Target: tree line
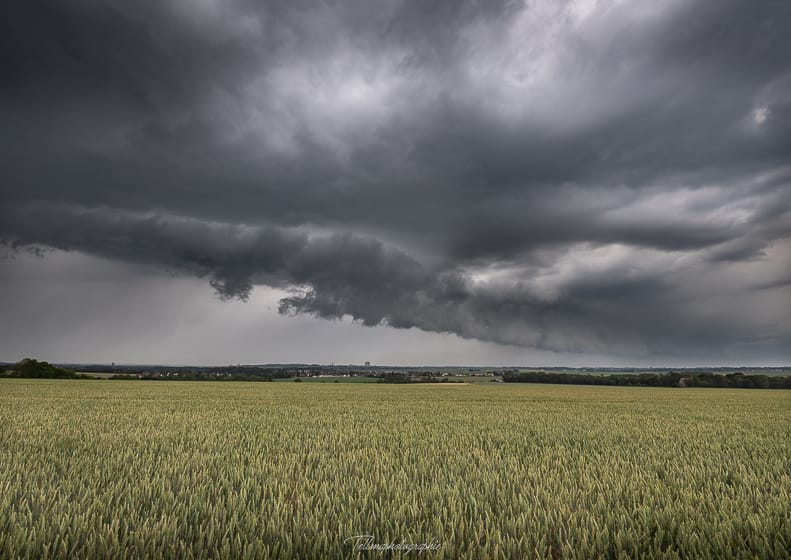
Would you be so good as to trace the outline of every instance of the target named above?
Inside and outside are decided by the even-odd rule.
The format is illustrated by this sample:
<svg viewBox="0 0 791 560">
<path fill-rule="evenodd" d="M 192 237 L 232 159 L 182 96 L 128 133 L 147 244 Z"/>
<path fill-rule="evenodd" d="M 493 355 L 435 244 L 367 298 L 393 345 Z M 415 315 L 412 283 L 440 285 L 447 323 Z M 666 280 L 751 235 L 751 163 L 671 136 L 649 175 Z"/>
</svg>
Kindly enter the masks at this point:
<svg viewBox="0 0 791 560">
<path fill-rule="evenodd" d="M 5 370 L 0 373 L 3 377 L 16 378 L 67 379 L 90 379 L 90 376 L 79 374 L 71 370 L 54 366 L 46 361 L 40 361 L 30 358 L 26 358 L 10 366 L 5 366 Z"/>
<path fill-rule="evenodd" d="M 522 383 L 570 384 L 581 385 L 622 386 L 671 387 L 751 388 L 776 389 L 791 389 L 791 376 L 746 375 L 741 373 L 722 374 L 677 372 L 603 375 L 556 373 L 548 373 L 543 371 L 533 372 L 507 373 L 503 375 L 503 382 Z"/>
</svg>

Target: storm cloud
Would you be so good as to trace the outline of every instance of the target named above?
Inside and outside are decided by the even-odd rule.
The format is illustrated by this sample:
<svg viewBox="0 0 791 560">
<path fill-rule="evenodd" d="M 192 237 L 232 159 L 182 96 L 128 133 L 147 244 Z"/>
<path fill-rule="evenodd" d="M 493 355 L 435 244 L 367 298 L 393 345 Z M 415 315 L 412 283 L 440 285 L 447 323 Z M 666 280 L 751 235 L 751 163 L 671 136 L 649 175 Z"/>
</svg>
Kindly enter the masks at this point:
<svg viewBox="0 0 791 560">
<path fill-rule="evenodd" d="M 762 357 L 788 361 L 791 342 L 791 7 L 786 1 L 622 2 L 327 2 L 165 1 L 131 3 L 86 0 L 63 3 L 13 1 L 0 26 L 0 165 L 0 238 L 13 251 L 59 249 L 205 278 L 220 298 L 248 299 L 256 285 L 288 290 L 279 312 L 336 319 L 350 316 L 365 325 L 411 328 L 530 348 L 629 356 Z"/>
</svg>

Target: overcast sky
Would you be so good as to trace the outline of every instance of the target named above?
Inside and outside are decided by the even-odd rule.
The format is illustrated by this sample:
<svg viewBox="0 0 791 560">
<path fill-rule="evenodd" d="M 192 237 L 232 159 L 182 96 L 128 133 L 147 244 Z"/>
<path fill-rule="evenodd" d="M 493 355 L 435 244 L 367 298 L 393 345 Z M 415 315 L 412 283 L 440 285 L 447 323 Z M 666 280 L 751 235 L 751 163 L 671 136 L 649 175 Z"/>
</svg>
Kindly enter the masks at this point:
<svg viewBox="0 0 791 560">
<path fill-rule="evenodd" d="M 69 0 L 11 0 L 0 23 L 0 361 L 32 356 L 53 361 L 217 364 L 283 362 L 508 365 L 694 365 L 791 363 L 791 2 L 784 0 L 369 1 Z"/>
</svg>

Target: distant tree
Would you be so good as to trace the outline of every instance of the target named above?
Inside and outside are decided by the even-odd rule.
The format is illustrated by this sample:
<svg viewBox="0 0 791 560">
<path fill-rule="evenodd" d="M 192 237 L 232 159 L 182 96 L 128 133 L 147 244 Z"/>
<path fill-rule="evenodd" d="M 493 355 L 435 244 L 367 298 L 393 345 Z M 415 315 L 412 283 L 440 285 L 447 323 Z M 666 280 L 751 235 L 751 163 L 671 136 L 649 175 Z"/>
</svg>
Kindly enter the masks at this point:
<svg viewBox="0 0 791 560">
<path fill-rule="evenodd" d="M 380 379 L 379 383 L 403 384 L 412 382 L 407 375 L 403 373 L 391 372 L 392 373 L 387 373 Z"/>
<path fill-rule="evenodd" d="M 9 377 L 24 378 L 67 379 L 81 379 L 88 378 L 88 376 L 76 374 L 74 371 L 56 367 L 45 361 L 40 361 L 30 358 L 25 358 L 11 367 L 11 369 L 4 374 Z"/>
</svg>

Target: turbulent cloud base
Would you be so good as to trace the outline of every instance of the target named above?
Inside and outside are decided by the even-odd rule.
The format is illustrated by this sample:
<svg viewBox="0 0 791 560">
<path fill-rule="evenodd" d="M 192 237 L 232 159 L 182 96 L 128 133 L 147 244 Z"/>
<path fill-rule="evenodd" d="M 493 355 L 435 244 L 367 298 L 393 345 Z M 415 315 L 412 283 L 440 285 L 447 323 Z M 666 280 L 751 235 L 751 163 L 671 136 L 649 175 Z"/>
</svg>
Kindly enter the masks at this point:
<svg viewBox="0 0 791 560">
<path fill-rule="evenodd" d="M 522 347 L 606 355 L 791 360 L 791 48 L 791 5 L 782 1 L 640 2 L 347 2 L 332 4 L 167 1 L 134 3 L 78 1 L 62 4 L 32 0 L 15 3 L 1 24 L 3 81 L 0 87 L 2 189 L 0 237 L 15 250 L 56 248 L 205 278 L 222 299 L 248 299 L 257 284 L 286 290 L 279 312 L 438 332 Z"/>
</svg>

